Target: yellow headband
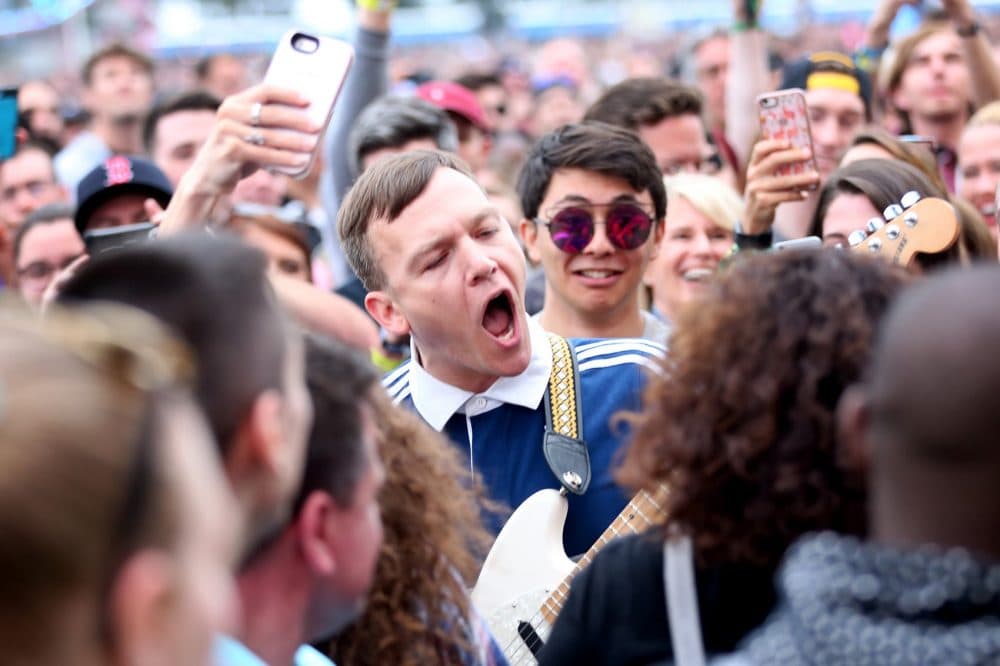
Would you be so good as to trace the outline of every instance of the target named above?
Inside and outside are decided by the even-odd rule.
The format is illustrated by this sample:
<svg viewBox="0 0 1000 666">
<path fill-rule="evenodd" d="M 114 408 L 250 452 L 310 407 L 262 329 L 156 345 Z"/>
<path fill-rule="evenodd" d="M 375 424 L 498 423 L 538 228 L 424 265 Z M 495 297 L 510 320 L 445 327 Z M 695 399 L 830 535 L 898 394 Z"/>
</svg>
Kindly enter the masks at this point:
<svg viewBox="0 0 1000 666">
<path fill-rule="evenodd" d="M 827 89 L 831 88 L 847 91 L 860 96 L 861 92 L 860 83 L 856 77 L 844 73 L 827 71 L 813 72 L 807 77 L 806 86 L 806 90 L 819 89 Z"/>
</svg>

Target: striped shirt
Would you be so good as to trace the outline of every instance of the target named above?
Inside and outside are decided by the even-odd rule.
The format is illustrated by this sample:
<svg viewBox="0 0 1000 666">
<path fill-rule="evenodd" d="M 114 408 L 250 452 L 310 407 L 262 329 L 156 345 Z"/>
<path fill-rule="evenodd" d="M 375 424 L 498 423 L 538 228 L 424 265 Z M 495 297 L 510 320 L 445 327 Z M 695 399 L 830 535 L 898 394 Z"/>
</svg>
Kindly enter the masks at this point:
<svg viewBox="0 0 1000 666">
<path fill-rule="evenodd" d="M 437 430 L 445 433 L 467 456 L 470 468 L 481 475 L 489 496 L 513 509 L 539 489 L 561 487 L 545 460 L 542 448 L 545 420 L 543 399 L 552 365 L 551 351 L 545 333 L 536 322 L 529 321 L 532 356 L 527 369 L 516 377 L 503 377 L 483 393 L 475 394 L 438 381 L 411 359 L 386 377 L 383 382 L 394 402 L 414 411 Z M 628 434 L 624 424 L 612 421 L 618 412 L 638 410 L 648 368 L 653 368 L 665 348 L 647 340 L 621 338 L 601 340 L 570 340 L 580 371 L 580 396 L 583 430 L 593 472 L 590 487 L 583 496 L 569 496 L 569 510 L 563 536 L 566 552 L 572 556 L 586 551 L 628 503 L 628 497 L 611 479 L 616 456 Z M 491 527 L 498 529 L 502 525 L 496 520 Z"/>
</svg>

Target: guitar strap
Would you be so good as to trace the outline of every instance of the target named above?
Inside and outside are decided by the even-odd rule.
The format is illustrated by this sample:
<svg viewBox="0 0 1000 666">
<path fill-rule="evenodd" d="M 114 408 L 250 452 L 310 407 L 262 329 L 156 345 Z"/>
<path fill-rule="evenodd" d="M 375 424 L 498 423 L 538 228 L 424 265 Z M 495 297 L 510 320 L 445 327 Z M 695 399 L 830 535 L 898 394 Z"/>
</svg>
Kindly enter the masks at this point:
<svg viewBox="0 0 1000 666">
<path fill-rule="evenodd" d="M 588 451 L 583 436 L 579 373 L 575 355 L 568 341 L 560 336 L 548 332 L 548 338 L 552 352 L 553 364 L 548 386 L 544 396 L 546 424 L 543 442 L 543 451 L 548 465 L 565 490 L 574 494 L 581 495 L 585 493 L 591 480 L 591 469 Z"/>
<path fill-rule="evenodd" d="M 693 563 L 693 549 L 691 539 L 685 536 L 667 538 L 664 544 L 664 578 L 665 595 L 671 642 L 675 666 L 705 666 L 706 662 L 702 637 Z"/>
</svg>

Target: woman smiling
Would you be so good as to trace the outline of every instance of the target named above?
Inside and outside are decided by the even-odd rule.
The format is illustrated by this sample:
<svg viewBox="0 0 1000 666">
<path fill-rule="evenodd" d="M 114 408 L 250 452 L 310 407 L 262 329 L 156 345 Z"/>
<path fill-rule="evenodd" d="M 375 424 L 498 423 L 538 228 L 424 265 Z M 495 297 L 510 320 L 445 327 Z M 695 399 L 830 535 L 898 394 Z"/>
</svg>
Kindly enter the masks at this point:
<svg viewBox="0 0 1000 666">
<path fill-rule="evenodd" d="M 698 299 L 706 284 L 733 245 L 733 227 L 743 208 L 742 200 L 732 188 L 715 177 L 698 174 L 681 174 L 665 178 L 668 202 L 664 235 L 655 257 L 650 263 L 645 274 L 645 284 L 651 289 L 653 310 L 663 319 L 669 321 L 675 319 L 681 308 Z"/>
</svg>

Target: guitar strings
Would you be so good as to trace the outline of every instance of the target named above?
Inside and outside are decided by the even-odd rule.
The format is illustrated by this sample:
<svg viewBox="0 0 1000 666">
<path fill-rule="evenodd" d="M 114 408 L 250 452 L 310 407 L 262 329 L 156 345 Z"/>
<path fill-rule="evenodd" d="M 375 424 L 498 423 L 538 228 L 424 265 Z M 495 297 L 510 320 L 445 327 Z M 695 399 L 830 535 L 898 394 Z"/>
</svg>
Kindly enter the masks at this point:
<svg viewBox="0 0 1000 666">
<path fill-rule="evenodd" d="M 530 643 L 521 636 L 516 625 L 514 629 L 515 636 L 503 650 L 512 666 L 537 663 L 534 654 L 536 648 L 542 647 L 550 636 L 554 625 L 549 623 L 544 613 L 546 607 L 556 619 L 562 610 L 565 599 L 569 592 L 567 581 L 571 581 L 582 569 L 589 565 L 594 556 L 588 551 L 581 559 L 574 571 L 550 594 L 546 597 L 540 608 L 527 622 L 535 634 L 530 639 Z M 621 536 L 623 531 L 616 525 L 620 522 L 634 534 L 638 534 L 659 523 L 655 520 L 651 520 L 642 510 L 641 501 L 648 502 L 655 510 L 659 517 L 663 517 L 664 510 L 656 500 L 653 493 L 642 490 L 631 500 L 626 508 L 631 509 L 626 517 L 626 511 L 602 533 L 595 544 L 600 543 L 602 547 Z M 634 527 L 634 519 L 638 516 L 645 524 L 641 530 Z M 662 483 L 655 496 L 666 492 L 666 487 Z M 565 592 L 561 589 L 564 585 L 568 588 Z M 608 532 L 613 535 L 609 539 Z"/>
</svg>

